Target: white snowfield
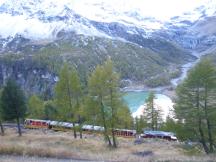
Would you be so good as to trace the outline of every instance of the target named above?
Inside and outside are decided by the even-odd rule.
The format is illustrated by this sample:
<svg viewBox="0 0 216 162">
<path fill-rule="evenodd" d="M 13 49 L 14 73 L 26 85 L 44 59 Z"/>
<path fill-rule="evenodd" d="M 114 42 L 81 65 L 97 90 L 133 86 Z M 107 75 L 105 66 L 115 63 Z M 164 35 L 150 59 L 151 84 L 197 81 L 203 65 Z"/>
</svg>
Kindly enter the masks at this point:
<svg viewBox="0 0 216 162">
<path fill-rule="evenodd" d="M 182 25 L 181 22 L 187 20 L 193 22 L 199 19 L 205 11 L 205 15 L 210 16 L 215 14 L 216 4 L 215 0 L 160 0 L 115 0 L 0 0 L 0 38 L 7 38 L 19 35 L 23 36 L 23 37 L 35 40 L 46 39 L 54 39 L 59 31 L 63 30 L 68 31 L 73 31 L 79 34 L 106 37 L 108 36 L 104 33 L 98 30 L 86 19 L 102 22 L 118 22 L 130 26 L 135 26 L 146 30 L 146 32 L 151 32 L 158 29 L 165 28 L 165 25 L 170 22 L 178 25 Z M 84 17 L 82 17 L 77 19 L 75 13 Z M 132 33 L 135 31 L 127 31 Z"/>
<path fill-rule="evenodd" d="M 172 117 L 173 117 L 173 106 L 174 104 L 170 98 L 166 96 L 161 94 L 157 94 L 156 97 L 156 99 L 154 101 L 154 105 L 157 109 L 161 110 L 163 120 L 165 121 L 167 116 Z M 135 111 L 132 115 L 134 118 L 137 117 L 139 118 L 144 112 L 145 107 L 146 109 L 146 104 L 145 104 L 143 105 L 142 105 L 138 108 L 136 112 Z"/>
</svg>

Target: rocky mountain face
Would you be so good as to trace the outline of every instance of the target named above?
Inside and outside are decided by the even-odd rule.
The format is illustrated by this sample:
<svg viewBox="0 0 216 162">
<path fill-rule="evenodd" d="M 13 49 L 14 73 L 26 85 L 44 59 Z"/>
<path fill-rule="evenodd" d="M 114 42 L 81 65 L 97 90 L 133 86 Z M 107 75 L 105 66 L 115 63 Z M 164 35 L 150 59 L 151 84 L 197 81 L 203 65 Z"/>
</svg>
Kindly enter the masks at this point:
<svg viewBox="0 0 216 162">
<path fill-rule="evenodd" d="M 77 4 L 67 0 L 61 2 L 48 0 L 23 0 L 15 3 L 11 0 L 6 0 L 0 3 L 0 18 L 2 22 L 0 25 L 0 85 L 4 85 L 9 76 L 15 78 L 26 91 L 29 94 L 36 93 L 44 95 L 44 98 L 49 98 L 52 94 L 54 85 L 58 80 L 58 73 L 63 63 L 66 62 L 75 67 L 79 71 L 82 82 L 86 85 L 86 79 L 91 71 L 108 57 L 112 57 L 117 71 L 121 73 L 122 86 L 126 86 L 132 82 L 138 84 L 144 84 L 151 87 L 169 85 L 171 79 L 179 75 L 181 65 L 196 59 L 195 56 L 191 55 L 191 51 L 202 52 L 214 49 L 216 42 L 216 12 L 215 14 L 216 4 L 214 1 L 209 1 L 205 5 L 201 5 L 192 11 L 179 16 L 172 17 L 168 20 L 164 21 L 151 17 L 142 15 L 139 10 L 125 11 L 118 11 L 105 3 L 94 3 L 90 8 L 103 10 L 102 14 L 95 18 L 88 17 L 79 10 L 79 4 L 77 9 Z"/>
</svg>

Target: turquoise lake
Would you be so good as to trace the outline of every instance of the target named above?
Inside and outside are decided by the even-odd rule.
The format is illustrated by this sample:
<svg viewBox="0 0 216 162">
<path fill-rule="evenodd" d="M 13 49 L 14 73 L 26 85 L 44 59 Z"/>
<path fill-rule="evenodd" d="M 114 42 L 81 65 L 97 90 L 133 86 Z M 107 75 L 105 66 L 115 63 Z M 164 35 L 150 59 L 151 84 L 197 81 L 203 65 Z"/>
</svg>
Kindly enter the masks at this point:
<svg viewBox="0 0 216 162">
<path fill-rule="evenodd" d="M 135 112 L 140 106 L 144 104 L 146 99 L 147 99 L 149 93 L 144 91 L 136 91 L 132 92 L 132 91 L 130 92 L 124 92 L 123 99 L 128 106 L 130 108 L 131 112 Z"/>
</svg>

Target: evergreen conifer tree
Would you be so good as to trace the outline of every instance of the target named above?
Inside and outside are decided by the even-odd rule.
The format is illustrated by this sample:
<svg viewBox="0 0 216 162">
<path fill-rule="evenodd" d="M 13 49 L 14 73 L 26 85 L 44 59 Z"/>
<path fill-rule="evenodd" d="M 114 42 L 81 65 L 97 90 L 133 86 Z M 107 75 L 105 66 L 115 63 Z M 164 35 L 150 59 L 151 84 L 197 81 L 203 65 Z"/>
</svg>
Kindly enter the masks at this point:
<svg viewBox="0 0 216 162">
<path fill-rule="evenodd" d="M 26 111 L 26 107 L 24 93 L 16 83 L 16 82 L 10 79 L 9 79 L 6 84 L 6 85 L 3 89 L 1 99 L 2 111 L 3 119 L 8 120 L 16 120 L 18 129 L 19 136 L 23 135 L 22 134 L 21 128 L 20 125 L 20 119 L 22 119 L 25 117 Z"/>
</svg>

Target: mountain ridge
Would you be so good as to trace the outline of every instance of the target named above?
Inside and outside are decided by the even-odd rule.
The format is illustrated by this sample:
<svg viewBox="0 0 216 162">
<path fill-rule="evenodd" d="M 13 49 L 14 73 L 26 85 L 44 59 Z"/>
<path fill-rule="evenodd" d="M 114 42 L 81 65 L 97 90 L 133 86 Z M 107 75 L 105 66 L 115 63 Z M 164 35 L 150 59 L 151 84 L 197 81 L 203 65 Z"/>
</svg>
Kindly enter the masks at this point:
<svg viewBox="0 0 216 162">
<path fill-rule="evenodd" d="M 73 4 L 66 0 L 58 2 L 47 0 L 28 1 L 24 0 L 20 1 L 16 4 L 12 4 L 10 0 L 6 0 L 0 3 L 0 18 L 5 18 L 2 20 L 10 20 L 7 27 L 4 23 L 0 24 L 0 60 L 1 64 L 0 71 L 0 85 L 4 84 L 6 79 L 11 76 L 17 79 L 20 84 L 30 92 L 43 93 L 47 91 L 49 95 L 52 94 L 52 89 L 54 85 L 58 80 L 58 73 L 62 63 L 66 62 L 77 68 L 85 84 L 88 75 L 96 65 L 102 63 L 107 57 L 111 57 L 114 61 L 117 71 L 121 73 L 122 86 L 127 86 L 131 81 L 137 83 L 147 85 L 151 87 L 169 85 L 171 79 L 177 77 L 180 73 L 181 66 L 196 59 L 190 52 L 193 50 L 201 52 L 205 51 L 212 47 L 216 41 L 215 37 L 216 31 L 213 30 L 209 35 L 205 34 L 206 24 L 214 25 L 210 20 L 214 19 L 215 13 L 205 11 L 209 5 L 196 9 L 191 13 L 186 13 L 181 16 L 172 17 L 169 21 L 164 21 L 151 17 L 142 17 L 138 11 L 124 12 L 114 12 L 114 16 L 118 17 L 123 13 L 128 20 L 122 17 L 122 20 L 110 22 L 104 21 L 98 21 L 85 17 L 73 9 Z M 112 14 L 112 10 L 108 11 L 103 5 L 95 7 L 101 8 Z M 145 21 L 151 25 L 148 27 L 144 25 Z M 36 87 L 31 89 L 32 83 L 36 84 Z M 23 68 L 17 68 L 17 66 L 23 64 Z M 141 21 L 137 25 L 132 22 Z M 155 24 L 156 28 L 149 28 Z M 157 25 L 163 25 L 157 29 Z"/>
</svg>

